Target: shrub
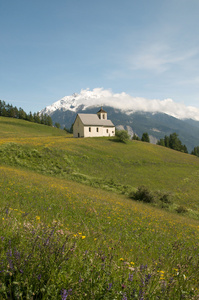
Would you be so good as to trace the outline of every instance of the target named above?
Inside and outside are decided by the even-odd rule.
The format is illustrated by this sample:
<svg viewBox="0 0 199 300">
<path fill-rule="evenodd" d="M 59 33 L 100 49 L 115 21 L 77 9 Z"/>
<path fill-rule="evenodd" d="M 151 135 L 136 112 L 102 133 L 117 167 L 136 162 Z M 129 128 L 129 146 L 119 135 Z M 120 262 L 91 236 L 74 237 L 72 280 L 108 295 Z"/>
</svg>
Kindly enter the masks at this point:
<svg viewBox="0 0 199 300">
<path fill-rule="evenodd" d="M 181 205 L 176 208 L 177 213 L 186 213 L 187 211 L 187 209 L 183 206 Z"/>
<path fill-rule="evenodd" d="M 118 139 L 122 142 L 124 143 L 128 141 L 130 138 L 130 137 L 127 131 L 125 130 L 116 130 L 116 133 L 115 134 Z"/>
<path fill-rule="evenodd" d="M 140 186 L 140 188 L 139 186 L 136 192 L 132 192 L 129 196 L 131 196 L 129 197 L 135 200 L 142 201 L 146 203 L 150 203 L 154 202 L 154 197 L 152 193 L 150 192 L 148 188 L 144 186 Z"/>
<path fill-rule="evenodd" d="M 167 194 L 163 194 L 160 198 L 160 201 L 166 204 L 171 204 L 172 202 L 170 198 L 170 195 L 166 193 Z"/>
</svg>

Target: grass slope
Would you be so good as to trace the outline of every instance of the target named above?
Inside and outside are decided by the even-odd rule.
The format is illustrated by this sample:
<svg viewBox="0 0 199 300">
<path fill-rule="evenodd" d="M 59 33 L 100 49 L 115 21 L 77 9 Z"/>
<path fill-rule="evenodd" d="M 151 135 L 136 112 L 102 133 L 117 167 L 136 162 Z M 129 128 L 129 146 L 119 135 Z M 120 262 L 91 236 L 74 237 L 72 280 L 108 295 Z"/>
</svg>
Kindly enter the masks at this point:
<svg viewBox="0 0 199 300">
<path fill-rule="evenodd" d="M 58 128 L 51 127 L 44 125 L 34 123 L 22 120 L 14 119 L 16 118 L 10 118 L 0 116 L 0 138 L 8 138 L 9 140 L 13 138 L 23 138 L 28 137 L 51 136 L 66 135 L 65 131 L 57 129 Z"/>
<path fill-rule="evenodd" d="M 4 122 L 0 140 L 0 266 L 0 298 L 5 299 L 139 299 L 198 299 L 199 258 L 198 253 L 199 221 L 192 219 L 131 200 L 124 193 L 130 189 L 134 189 L 143 183 L 153 190 L 171 191 L 176 201 L 195 211 L 198 209 L 197 186 L 197 171 L 199 163 L 197 158 L 160 147 L 139 142 L 131 142 L 125 145 L 108 139 L 74 139 L 67 136 L 53 135 L 54 129 L 48 128 L 45 134 L 37 136 L 37 124 L 31 124 L 32 128 L 29 135 L 20 131 L 14 137 L 12 131 L 7 130 Z M 123 194 L 109 192 L 104 189 L 112 190 Z M 188 199 L 189 203 L 183 199 L 183 195 Z"/>
<path fill-rule="evenodd" d="M 134 141 L 127 144 L 118 143 L 113 139 L 104 138 L 76 139 L 71 138 L 71 135 L 66 135 L 64 131 L 28 122 L 5 118 L 0 119 L 1 137 L 0 142 L 0 163 L 33 170 L 42 173 L 78 181 L 89 185 L 127 194 L 141 185 L 147 186 L 152 192 L 169 194 L 173 204 L 168 208 L 174 210 L 179 206 L 183 206 L 187 211 L 190 216 L 197 218 L 199 214 L 199 160 L 197 157 L 178 152 L 159 146 L 141 142 Z M 15 128 L 15 137 L 13 137 L 12 126 Z M 2 119 L 4 125 L 1 127 Z M 8 124 L 4 123 L 8 119 Z M 10 129 L 10 136 L 8 133 Z"/>
</svg>

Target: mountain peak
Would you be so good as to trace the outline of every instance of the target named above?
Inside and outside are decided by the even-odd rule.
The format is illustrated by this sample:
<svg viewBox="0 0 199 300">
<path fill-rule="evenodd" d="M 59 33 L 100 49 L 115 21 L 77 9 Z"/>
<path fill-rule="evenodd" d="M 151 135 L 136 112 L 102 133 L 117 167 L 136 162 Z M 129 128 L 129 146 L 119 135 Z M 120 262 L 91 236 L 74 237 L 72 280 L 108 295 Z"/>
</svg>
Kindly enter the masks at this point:
<svg viewBox="0 0 199 300">
<path fill-rule="evenodd" d="M 94 107 L 109 106 L 120 110 L 129 115 L 135 112 L 145 112 L 158 113 L 156 112 L 164 113 L 179 119 L 191 119 L 199 121 L 199 109 L 195 107 L 187 106 L 181 103 L 177 103 L 169 98 L 161 100 L 157 99 L 149 99 L 138 97 L 133 97 L 123 92 L 115 94 L 110 90 L 106 90 L 102 88 L 96 88 L 92 90 L 86 89 L 82 89 L 79 94 L 74 92 L 71 96 L 66 96 L 57 101 L 43 109 L 40 113 L 45 113 L 50 115 L 57 110 L 77 112 L 80 105 L 83 110 L 89 107 Z"/>
</svg>

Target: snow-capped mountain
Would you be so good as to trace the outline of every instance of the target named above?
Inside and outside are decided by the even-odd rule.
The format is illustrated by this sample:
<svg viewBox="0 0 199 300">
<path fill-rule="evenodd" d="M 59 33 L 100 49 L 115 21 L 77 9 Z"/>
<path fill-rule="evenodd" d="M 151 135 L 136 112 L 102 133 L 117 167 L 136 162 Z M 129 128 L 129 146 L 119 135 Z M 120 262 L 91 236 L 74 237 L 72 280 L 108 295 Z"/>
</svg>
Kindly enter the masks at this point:
<svg viewBox="0 0 199 300">
<path fill-rule="evenodd" d="M 63 111 L 70 111 L 77 112 L 80 108 L 84 110 L 90 107 L 97 106 L 95 107 L 105 106 L 109 106 L 122 111 L 129 115 L 135 112 L 141 111 L 143 112 L 158 113 L 156 112 L 164 113 L 179 119 L 191 119 L 199 121 L 199 109 L 191 106 L 186 106 L 180 103 L 176 103 L 171 99 L 167 99 L 161 100 L 155 99 L 151 100 L 137 97 L 133 97 L 123 92 L 123 93 L 114 94 L 109 90 L 105 90 L 101 88 L 96 88 L 91 91 L 87 89 L 85 90 L 81 90 L 80 94 L 75 93 L 70 96 L 66 96 L 47 107 L 42 110 L 41 113 L 46 113 L 50 115 L 54 112 L 58 110 Z"/>
<path fill-rule="evenodd" d="M 46 114 L 50 115 L 54 123 L 56 122 L 60 123 L 61 127 L 70 129 L 70 128 L 74 121 L 77 113 L 95 113 L 99 110 L 101 106 L 107 111 L 108 117 L 115 125 L 119 129 L 127 129 L 131 137 L 135 132 L 140 138 L 144 132 L 148 132 L 151 142 L 155 143 L 161 138 L 174 132 L 178 133 L 180 140 L 187 146 L 188 151 L 192 151 L 194 147 L 199 145 L 199 112 L 198 108 L 188 107 L 184 105 L 175 103 L 170 99 L 162 100 L 149 100 L 141 98 L 134 98 L 124 93 L 118 94 L 114 94 L 110 91 L 99 89 L 94 89 L 93 91 L 87 90 L 83 90 L 78 94 L 74 94 L 70 96 L 66 96 L 49 106 L 43 109 L 40 113 Z"/>
</svg>

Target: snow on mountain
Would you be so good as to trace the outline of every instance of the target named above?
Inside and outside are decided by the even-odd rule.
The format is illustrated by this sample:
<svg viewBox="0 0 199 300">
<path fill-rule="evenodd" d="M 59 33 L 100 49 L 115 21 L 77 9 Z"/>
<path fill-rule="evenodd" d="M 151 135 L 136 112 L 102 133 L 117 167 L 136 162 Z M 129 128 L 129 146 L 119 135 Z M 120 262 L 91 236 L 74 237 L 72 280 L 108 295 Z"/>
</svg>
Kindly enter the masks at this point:
<svg viewBox="0 0 199 300">
<path fill-rule="evenodd" d="M 159 112 L 164 113 L 179 119 L 191 119 L 199 121 L 199 109 L 195 107 L 185 105 L 181 103 L 176 103 L 171 99 L 163 99 L 165 100 L 153 99 L 153 100 L 137 97 L 133 97 L 123 92 L 115 94 L 110 90 L 105 90 L 102 88 L 96 88 L 92 90 L 86 89 L 82 89 L 79 94 L 75 93 L 70 96 L 66 96 L 43 109 L 40 113 L 45 113 L 50 115 L 54 112 L 58 110 L 63 111 L 70 111 L 77 112 L 80 107 L 84 110 L 89 107 L 96 106 L 98 107 L 103 106 L 109 106 L 121 110 L 127 114 L 131 114 L 138 111 L 155 113 Z"/>
</svg>

